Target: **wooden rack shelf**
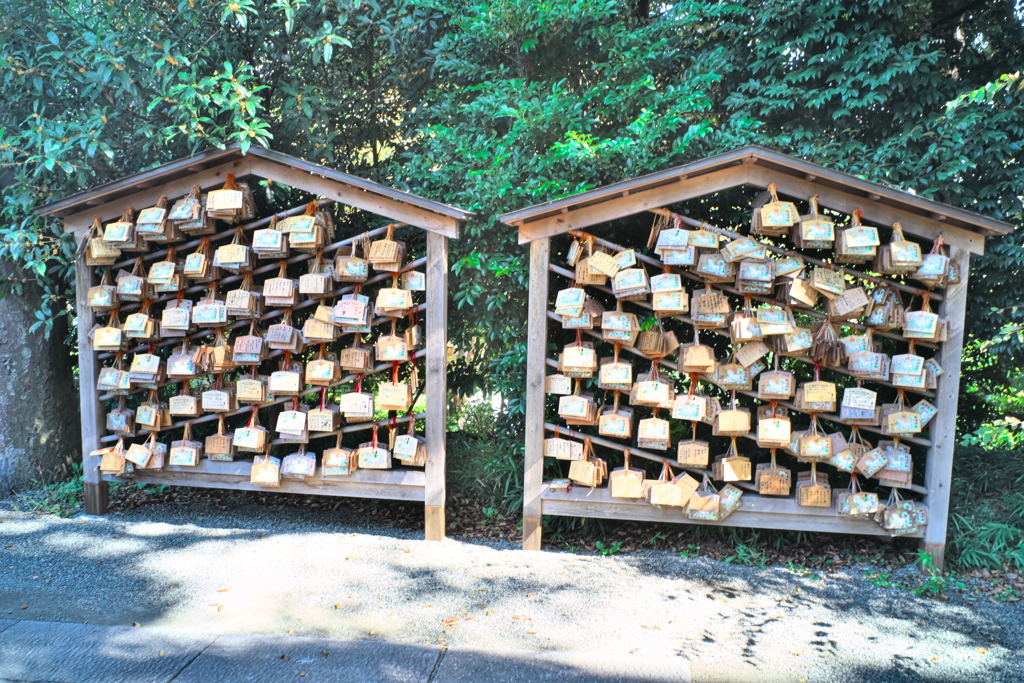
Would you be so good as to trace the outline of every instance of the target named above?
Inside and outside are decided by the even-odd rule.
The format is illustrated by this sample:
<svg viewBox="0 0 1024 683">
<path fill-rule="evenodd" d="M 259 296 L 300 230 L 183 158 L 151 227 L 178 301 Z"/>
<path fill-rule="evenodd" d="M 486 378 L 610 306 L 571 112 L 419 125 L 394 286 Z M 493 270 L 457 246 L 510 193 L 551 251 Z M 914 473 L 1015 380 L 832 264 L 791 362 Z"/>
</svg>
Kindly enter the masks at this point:
<svg viewBox="0 0 1024 683">
<path fill-rule="evenodd" d="M 281 316 L 285 309 L 273 309 L 257 317 L 239 319 L 220 328 L 226 331 L 247 327 L 254 319 L 260 323 Z M 186 336 L 169 338 L 155 344 L 156 348 L 179 345 L 184 341 L 202 338 L 215 333 L 215 328 L 203 328 Z M 355 286 L 350 285 L 334 289 L 323 299 L 341 296 L 355 291 Z M 300 302 L 291 308 L 292 312 L 301 311 L 320 303 L 320 299 L 308 299 Z M 391 278 L 391 274 L 380 274 L 367 279 L 363 286 L 380 283 Z M 415 269 L 426 264 L 426 258 L 419 258 L 404 266 L 401 272 Z M 149 343 L 142 343 L 126 350 L 125 353 L 136 353 L 149 347 Z M 185 292 L 194 294 L 209 290 L 208 286 L 190 288 Z M 98 359 L 105 360 L 114 357 L 115 352 L 104 352 L 97 355 Z M 370 325 L 379 325 L 387 319 L 378 316 Z M 119 309 L 122 313 L 133 309 Z M 279 267 L 275 264 L 272 270 L 277 271 Z M 262 269 L 258 272 L 266 273 L 268 269 Z M 228 282 L 229 278 L 225 278 L 222 282 Z"/>
<path fill-rule="evenodd" d="M 282 479 L 280 487 L 261 487 L 250 483 L 251 454 L 239 453 L 235 462 L 201 460 L 198 466 L 137 470 L 131 479 L 135 482 L 233 489 L 392 499 L 424 502 L 425 537 L 436 540 L 445 537 L 447 384 L 448 239 L 454 238 L 471 213 L 262 148 L 250 148 L 247 154 L 233 148 L 205 152 L 184 163 L 180 160 L 47 205 L 39 213 L 62 217 L 65 229 L 81 241 L 95 217 L 105 221 L 118 217 L 125 207 L 150 207 L 163 195 L 169 199 L 169 207 L 197 184 L 204 191 L 221 188 L 228 173 L 239 179 L 262 178 L 315 196 L 318 207 L 340 204 L 388 219 L 389 225 L 345 236 L 323 247 L 322 252 L 327 258 L 364 237 L 379 238 L 391 229 L 422 229 L 426 234 L 426 256 L 407 262 L 399 272 L 424 268 L 426 279 L 425 300 L 407 312 L 426 315 L 426 335 L 412 362 L 423 361 L 421 377 L 425 398 L 424 412 L 376 422 L 353 422 L 331 433 L 311 433 L 312 442 L 395 423 L 406 424 L 411 419 L 424 420 L 428 464 L 423 469 L 407 468 L 397 462 L 392 470 L 357 470 L 346 478 Z M 119 392 L 100 395 L 95 386 L 101 365 L 115 358 L 116 352 L 93 352 L 90 333 L 97 321 L 105 321 L 109 314 L 98 314 L 86 306 L 88 289 L 99 281 L 96 272 L 80 255 L 77 261 L 77 279 L 84 476 L 87 514 L 103 514 L 107 506 L 107 482 L 119 478 L 100 474 L 98 447 L 118 441 L 118 435 L 105 433 L 104 403 L 119 397 Z M 184 239 L 173 245 L 152 245 L 152 251 L 124 258 L 110 267 L 111 271 L 132 267 L 140 257 L 145 264 L 167 257 L 172 246 L 179 261 L 208 239 L 214 248 L 232 238 L 239 226 L 244 233 L 269 226 L 273 217 L 267 216 L 236 226 L 222 226 L 211 235 Z M 247 329 L 254 320 L 259 323 L 273 322 L 284 314 L 284 308 L 269 308 L 256 318 L 233 319 L 218 328 L 204 327 L 183 336 L 130 344 L 124 354 L 171 348 L 224 331 Z M 179 438 L 183 427 L 244 415 L 252 410 L 252 404 L 241 404 L 237 410 L 180 419 L 156 433 L 159 440 Z M 355 283 L 336 283 L 324 299 L 303 298 L 290 308 L 294 314 L 306 311 L 322 301 L 357 290 Z M 256 285 L 279 272 L 280 260 L 256 261 L 251 272 Z M 282 395 L 259 404 L 259 409 L 280 405 L 321 392 L 323 387 L 306 385 L 296 397 Z M 245 278 L 246 274 L 227 274 L 215 283 L 221 294 Z M 181 294 L 194 298 L 209 289 L 213 283 L 191 283 Z M 389 281 L 396 274 L 372 271 L 362 287 Z M 289 267 L 311 260 L 315 254 L 295 251 L 286 261 Z M 280 219 L 305 213 L 306 204 L 275 214 Z M 375 363 L 363 376 L 389 371 L 392 363 Z M 151 299 L 157 305 L 176 299 L 178 293 L 165 293 Z M 141 309 L 141 301 L 120 306 L 120 316 Z M 342 334 L 338 341 L 326 343 L 333 349 L 348 346 L 352 338 Z M 271 437 L 271 446 L 283 455 L 290 444 Z M 357 380 L 353 373 L 329 384 L 333 388 Z M 379 315 L 371 321 L 371 328 L 386 325 L 393 319 Z M 269 351 L 262 363 L 272 363 L 285 352 Z M 146 440 L 151 431 L 138 428 L 134 441 Z M 169 378 L 161 386 L 181 385 L 183 379 Z M 134 389 L 126 395 L 145 393 L 148 389 Z M 310 341 L 308 349 L 315 349 L 320 342 Z"/>
<path fill-rule="evenodd" d="M 785 256 L 793 256 L 801 258 L 807 263 L 834 269 L 841 274 L 850 276 L 861 281 L 890 287 L 917 296 L 928 294 L 936 303 L 945 299 L 941 294 L 927 290 L 923 288 L 913 287 L 879 277 L 867 274 L 845 265 L 838 265 L 810 256 L 803 252 L 778 247 L 770 243 L 761 241 L 770 252 Z M 652 213 L 665 216 L 678 216 L 682 223 L 691 227 L 710 231 L 731 239 L 737 239 L 743 236 L 739 233 L 721 228 L 689 217 L 676 214 L 665 209 L 651 209 Z"/>
<path fill-rule="evenodd" d="M 306 205 L 301 205 L 240 225 L 244 232 L 249 232 L 269 226 L 275 215 L 280 220 L 287 217 L 302 215 L 306 209 Z M 184 251 L 193 250 L 199 246 L 205 238 L 212 242 L 221 241 L 233 237 L 237 226 L 228 229 L 178 244 L 172 245 L 180 255 Z M 169 254 L 169 247 L 149 252 L 138 254 L 134 257 L 116 263 L 109 267 L 114 270 L 131 267 L 140 256 L 144 261 L 154 261 Z M 319 207 L 331 205 L 334 201 L 321 199 L 316 201 Z M 311 254 L 300 254 L 293 257 L 297 261 L 312 258 Z M 377 228 L 372 234 L 382 234 L 386 232 L 386 228 Z M 233 276 L 240 280 L 242 276 Z M 352 241 L 346 239 L 346 244 Z"/>
<path fill-rule="evenodd" d="M 217 462 L 204 460 L 196 467 L 185 467 L 167 466 L 161 470 L 141 471 L 130 480 L 140 483 L 240 490 L 282 492 L 287 493 L 400 500 L 424 503 L 426 478 L 422 470 L 398 468 L 387 470 L 357 470 L 346 479 L 325 479 L 319 476 L 305 479 L 284 479 L 279 487 L 269 488 L 252 484 L 250 480 L 252 462 L 244 460 L 232 462 Z M 103 481 L 123 481 L 117 477 L 104 475 Z"/>
<path fill-rule="evenodd" d="M 592 489 L 574 486 L 568 492 L 552 491 L 545 487 L 541 492 L 541 514 L 557 516 L 586 517 L 616 520 L 727 526 L 769 529 L 813 531 L 887 536 L 888 532 L 871 520 L 837 516 L 833 508 L 814 508 L 798 506 L 793 498 L 777 498 L 748 493 L 743 496 L 743 505 L 724 520 L 717 522 L 691 520 L 678 508 L 654 506 L 646 502 L 612 497 L 606 487 Z M 925 532 L 919 531 L 909 537 L 923 538 Z"/>
<path fill-rule="evenodd" d="M 677 268 L 672 271 L 692 281 L 703 283 L 703 279 L 699 274 Z M 595 238 L 595 244 L 612 250 L 619 251 L 626 250 L 624 246 L 602 239 Z M 742 298 L 745 294 L 732 286 L 724 284 L 716 284 L 712 287 Z M 827 316 L 819 312 L 803 307 L 795 307 L 799 313 L 822 320 L 826 320 Z M 662 266 L 661 262 L 646 255 L 637 253 L 637 259 L 646 264 L 660 269 Z M 899 341 L 908 342 L 906 338 L 901 335 L 886 331 L 879 331 L 875 330 L 874 334 Z M 765 303 L 777 303 L 775 299 L 761 295 L 750 294 L 751 300 Z M 862 332 L 867 330 L 868 326 L 850 321 L 843 321 L 843 325 L 854 328 Z M 917 340 L 916 344 L 924 348 L 938 348 L 937 344 L 922 340 Z M 569 277 L 573 277 L 572 273 L 561 267 L 558 272 L 564 276 L 567 272 Z M 599 288 L 610 293 L 610 288 Z M 640 305 L 647 302 L 632 302 Z M 552 270 L 559 267 L 551 265 Z"/>
<path fill-rule="evenodd" d="M 935 391 L 925 389 L 907 388 L 906 391 L 928 397 L 935 397 Z M 814 361 L 810 358 L 799 356 L 786 356 L 799 362 L 814 366 Z M 669 318 L 692 325 L 692 320 L 689 316 L 676 315 Z M 627 303 L 638 306 L 653 313 L 650 305 L 645 302 L 632 301 Z M 848 376 L 853 375 L 844 368 L 828 368 L 829 371 Z M 562 317 L 552 311 L 548 311 L 548 317 L 561 323 Z M 583 330 L 591 336 L 603 340 L 603 337 L 592 330 Z M 720 336 L 728 336 L 719 329 L 704 330 Z M 882 386 L 892 387 L 891 383 L 879 380 L 871 380 Z M 552 271 L 564 276 L 563 268 L 552 267 Z M 673 365 L 663 360 L 662 365 L 671 369 Z M 604 291 L 608 288 L 600 287 L 592 287 L 600 291 Z"/>
<path fill-rule="evenodd" d="M 669 211 L 669 206 L 745 185 L 763 189 L 774 183 L 787 200 L 805 201 L 815 194 L 822 209 L 848 215 L 860 208 L 866 225 L 889 226 L 899 221 L 905 235 L 928 247 L 941 236 L 960 279 L 939 293 L 914 286 L 905 277 L 876 275 L 869 265 L 854 267 L 832 263 L 816 251 L 782 247 L 778 238 L 752 235 L 772 253 L 782 256 L 799 255 L 807 265 L 828 268 L 860 283 L 889 287 L 904 298 L 926 296 L 949 325 L 946 342 L 914 341 L 917 350 L 929 349 L 943 370 L 936 389 L 906 389 L 908 394 L 928 398 L 938 411 L 925 432 L 899 439 L 913 448 L 915 471 L 923 466 L 924 480 L 903 489 L 923 498 L 918 505 L 927 510 L 928 523 L 916 532 L 938 567 L 942 564 L 946 532 L 970 254 L 984 253 L 984 235 L 1011 233 L 1013 226 L 948 207 L 922 209 L 925 200 L 758 147 L 748 148 L 509 213 L 500 220 L 517 229 L 520 243 L 530 245 L 530 273 L 526 384 L 524 492 L 524 549 L 541 549 L 543 515 L 590 517 L 612 519 L 885 535 L 889 533 L 872 519 L 837 516 L 835 508 L 800 507 L 792 497 L 760 496 L 750 481 L 730 482 L 745 492 L 740 507 L 720 522 L 695 522 L 675 508 L 659 508 L 644 501 L 612 497 L 606 485 L 593 489 L 574 485 L 569 491 L 551 490 L 545 479 L 544 439 L 557 429 L 562 438 L 591 440 L 596 446 L 656 462 L 666 462 L 697 476 L 708 470 L 677 465 L 674 448 L 662 454 L 632 447 L 635 439 L 600 438 L 595 427 L 565 428 L 549 419 L 544 377 L 559 364 L 549 355 L 551 347 L 569 342 L 569 331 L 557 338 L 549 337 L 549 321 L 561 327 L 562 317 L 553 312 L 553 291 L 577 275 L 569 266 L 552 262 L 552 237 L 575 236 L 614 253 L 633 248 L 639 265 L 654 274 L 663 272 L 663 263 L 644 252 L 647 229 L 619 225 L 617 235 L 632 235 L 627 246 L 593 233 L 603 224 L 643 214 L 672 217 L 685 228 L 706 230 L 733 240 L 746 235 Z M 624 299 L 625 310 L 637 313 L 641 321 L 655 314 L 649 301 Z M 598 356 L 610 355 L 611 345 L 599 329 L 582 330 L 584 340 L 599 341 Z M 897 330 L 873 331 L 874 336 L 905 350 L 909 341 Z M 704 277 L 684 267 L 672 267 L 669 272 L 680 274 L 695 290 L 704 286 Z M 716 283 L 709 286 L 729 296 L 734 306 L 746 296 L 732 283 Z M 622 346 L 620 351 L 632 356 L 637 372 L 644 372 L 651 361 L 634 347 Z M 794 314 L 827 321 L 825 312 L 794 305 Z M 835 320 L 838 326 L 863 333 L 870 328 L 859 320 Z M 584 285 L 593 295 L 614 297 L 611 286 Z M 837 415 L 817 413 L 818 419 L 847 431 Z M 865 386 L 893 391 L 892 382 L 864 380 Z M 853 375 L 844 367 L 822 367 L 822 374 Z M 795 409 L 793 401 L 778 401 L 797 418 L 810 412 Z M 658 366 L 676 372 L 675 355 L 658 361 Z M 779 304 L 771 295 L 750 294 L 750 301 Z M 694 322 L 689 314 L 664 316 L 690 327 Z M 795 363 L 814 368 L 811 358 L 784 354 Z M 861 425 L 862 433 L 884 437 L 878 426 Z M 748 406 L 756 391 L 736 391 Z M 958 214 L 956 225 L 935 218 L 937 210 L 943 217 Z M 693 338 L 669 325 L 683 345 Z M 765 191 L 752 206 L 761 207 L 769 195 Z M 752 432 L 740 437 L 748 444 L 757 440 Z M 710 334 L 729 337 L 721 329 L 711 329 Z"/>
<path fill-rule="evenodd" d="M 924 446 L 931 446 L 932 442 L 928 439 L 914 436 L 905 436 L 900 439 L 909 443 Z M 779 400 L 777 404 L 793 412 L 810 415 L 810 411 L 798 409 L 791 401 Z M 837 415 L 830 413 L 815 413 L 819 418 L 837 424 L 842 424 L 839 420 Z M 676 365 L 662 358 L 659 362 L 659 367 L 663 367 L 671 371 L 676 371 Z M 882 435 L 881 429 L 870 425 L 861 425 L 860 430 Z M 639 351 L 630 347 L 623 347 L 621 351 L 649 360 Z M 736 394 L 756 398 L 756 392 L 738 390 Z M 600 335 L 590 330 L 584 330 L 591 338 L 601 339 Z M 554 368 L 558 367 L 557 361 L 553 359 L 547 359 L 547 366 Z M 700 379 L 709 383 L 713 381 L 709 376 L 702 374 Z M 811 360 L 799 357 L 795 358 L 811 365 Z M 560 321 L 560 317 L 550 312 L 549 316 Z M 923 393 L 919 392 L 926 396 L 934 396 L 934 392 Z M 879 383 L 885 386 L 892 386 L 888 383 Z M 748 437 L 754 439 L 753 434 Z"/>
</svg>

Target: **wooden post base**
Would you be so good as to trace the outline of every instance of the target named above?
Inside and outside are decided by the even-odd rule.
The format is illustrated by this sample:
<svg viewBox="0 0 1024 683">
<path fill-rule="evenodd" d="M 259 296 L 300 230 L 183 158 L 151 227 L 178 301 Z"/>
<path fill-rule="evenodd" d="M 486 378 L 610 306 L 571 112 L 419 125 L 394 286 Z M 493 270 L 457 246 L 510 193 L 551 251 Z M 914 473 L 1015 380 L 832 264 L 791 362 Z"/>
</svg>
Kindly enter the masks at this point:
<svg viewBox="0 0 1024 683">
<path fill-rule="evenodd" d="M 445 529 L 446 525 L 445 518 L 445 510 L 444 506 L 425 506 L 425 539 L 429 541 L 442 541 L 445 537 Z"/>
<path fill-rule="evenodd" d="M 542 544 L 542 523 L 540 518 L 524 518 L 523 523 L 523 542 L 522 546 L 524 550 L 541 550 Z"/>
<path fill-rule="evenodd" d="M 87 515 L 98 516 L 105 515 L 107 511 L 109 503 L 108 492 L 108 483 L 104 481 L 97 483 L 85 483 L 84 486 L 85 511 Z"/>
<path fill-rule="evenodd" d="M 922 541 L 921 546 L 922 550 L 931 556 L 934 567 L 939 570 L 943 570 L 944 564 L 945 543 L 930 543 Z"/>
</svg>

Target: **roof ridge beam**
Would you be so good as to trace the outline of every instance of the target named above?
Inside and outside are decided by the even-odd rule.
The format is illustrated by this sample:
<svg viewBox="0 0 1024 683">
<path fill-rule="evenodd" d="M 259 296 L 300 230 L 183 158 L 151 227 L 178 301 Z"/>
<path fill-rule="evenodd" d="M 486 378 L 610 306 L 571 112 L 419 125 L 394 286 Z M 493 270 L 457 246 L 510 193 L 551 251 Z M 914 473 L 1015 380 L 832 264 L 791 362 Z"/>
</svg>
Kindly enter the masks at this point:
<svg viewBox="0 0 1024 683">
<path fill-rule="evenodd" d="M 442 215 L 414 205 L 404 203 L 369 190 L 288 166 L 263 158 L 254 158 L 251 163 L 253 174 L 272 179 L 277 182 L 350 206 L 452 238 L 458 238 L 460 221 L 449 216 Z"/>
<path fill-rule="evenodd" d="M 519 230 L 519 243 L 523 244 L 575 230 L 648 211 L 648 210 L 691 199 L 745 184 L 751 165 L 740 164 L 642 191 L 559 213 L 531 222 L 517 222 Z"/>
</svg>

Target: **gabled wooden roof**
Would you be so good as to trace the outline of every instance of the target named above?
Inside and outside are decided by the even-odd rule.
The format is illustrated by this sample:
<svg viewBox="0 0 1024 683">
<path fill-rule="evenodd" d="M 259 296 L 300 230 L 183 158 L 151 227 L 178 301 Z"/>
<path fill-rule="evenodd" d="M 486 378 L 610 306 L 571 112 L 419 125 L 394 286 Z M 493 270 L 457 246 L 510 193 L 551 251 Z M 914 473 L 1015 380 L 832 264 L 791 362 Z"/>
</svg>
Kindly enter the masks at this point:
<svg viewBox="0 0 1024 683">
<path fill-rule="evenodd" d="M 470 212 L 265 148 L 252 146 L 244 155 L 236 145 L 222 149 L 212 149 L 101 185 L 46 204 L 35 211 L 38 215 L 64 217 L 66 230 L 75 230 L 86 216 L 90 222 L 94 214 L 104 221 L 119 216 L 125 207 L 132 206 L 137 210 L 151 206 L 162 193 L 172 200 L 187 193 L 194 183 L 208 189 L 223 183 L 227 173 L 232 173 L 239 179 L 249 176 L 258 176 L 329 198 L 345 204 L 452 237 L 457 237 L 459 225 L 474 215 Z"/>
<path fill-rule="evenodd" d="M 806 200 L 818 193 L 820 206 L 847 213 L 859 208 L 864 211 L 866 221 L 886 225 L 900 221 L 905 232 L 932 239 L 942 232 L 947 243 L 981 254 L 984 250 L 984 237 L 1009 234 L 1015 229 L 1014 225 L 860 178 L 757 146 L 748 146 L 685 165 L 613 184 L 564 198 L 504 214 L 499 220 L 518 228 L 520 244 L 559 234 L 742 185 L 765 188 L 770 183 L 775 183 L 780 194 L 796 200 Z"/>
</svg>

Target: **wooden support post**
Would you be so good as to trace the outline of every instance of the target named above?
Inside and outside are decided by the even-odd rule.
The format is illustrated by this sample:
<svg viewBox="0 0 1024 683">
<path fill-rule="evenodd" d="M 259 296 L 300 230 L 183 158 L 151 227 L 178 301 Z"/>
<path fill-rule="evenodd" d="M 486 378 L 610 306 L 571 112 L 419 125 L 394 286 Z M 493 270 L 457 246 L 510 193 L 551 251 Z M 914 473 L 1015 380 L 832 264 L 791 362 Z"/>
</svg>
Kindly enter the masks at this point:
<svg viewBox="0 0 1024 683">
<path fill-rule="evenodd" d="M 426 326 L 426 436 L 427 460 L 425 468 L 425 536 L 427 540 L 441 541 L 445 536 L 447 395 L 447 376 L 446 372 L 447 352 L 448 268 L 448 237 L 435 232 L 427 232 L 426 294 L 427 305 Z"/>
<path fill-rule="evenodd" d="M 530 243 L 530 264 L 526 385 L 524 507 L 523 532 L 523 549 L 528 550 L 540 550 L 542 545 L 542 498 L 544 462 L 543 449 L 546 398 L 544 389 L 547 349 L 547 315 L 549 282 L 550 238 L 545 237 Z"/>
<path fill-rule="evenodd" d="M 106 426 L 97 393 L 98 365 L 89 335 L 94 323 L 94 313 L 87 305 L 88 291 L 92 285 L 93 270 L 85 264 L 84 254 L 76 260 L 76 288 L 78 331 L 80 402 L 84 491 L 86 515 L 104 515 L 108 506 L 108 484 L 102 480 L 99 470 L 99 458 L 89 454 L 99 448 L 99 438 Z"/>
<path fill-rule="evenodd" d="M 929 522 L 926 526 L 923 549 L 930 554 L 937 569 L 943 567 L 947 530 L 954 449 L 956 440 L 956 422 L 960 384 L 960 373 L 966 311 L 969 268 L 969 251 L 953 247 L 949 255 L 959 266 L 960 282 L 947 288 L 941 315 L 949 320 L 948 339 L 942 346 L 937 359 L 945 373 L 940 377 L 936 403 L 937 413 L 934 418 L 925 476 Z"/>
</svg>

